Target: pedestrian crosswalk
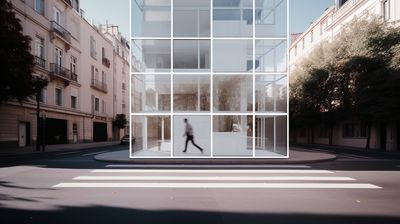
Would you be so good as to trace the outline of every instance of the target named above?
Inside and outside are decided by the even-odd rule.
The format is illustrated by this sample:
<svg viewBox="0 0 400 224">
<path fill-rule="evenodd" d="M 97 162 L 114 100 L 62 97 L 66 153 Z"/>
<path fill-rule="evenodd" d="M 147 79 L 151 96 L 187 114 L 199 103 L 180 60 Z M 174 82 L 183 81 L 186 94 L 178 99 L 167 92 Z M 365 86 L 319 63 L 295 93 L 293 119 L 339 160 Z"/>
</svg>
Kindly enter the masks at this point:
<svg viewBox="0 0 400 224">
<path fill-rule="evenodd" d="M 84 175 L 74 177 L 71 181 L 59 183 L 53 186 L 55 188 L 146 188 L 150 189 L 159 188 L 192 188 L 215 189 L 379 189 L 382 187 L 369 183 L 361 183 L 355 178 L 341 175 L 335 171 L 325 170 L 303 169 L 157 169 L 111 169 L 106 167 L 105 169 L 95 169 Z"/>
</svg>

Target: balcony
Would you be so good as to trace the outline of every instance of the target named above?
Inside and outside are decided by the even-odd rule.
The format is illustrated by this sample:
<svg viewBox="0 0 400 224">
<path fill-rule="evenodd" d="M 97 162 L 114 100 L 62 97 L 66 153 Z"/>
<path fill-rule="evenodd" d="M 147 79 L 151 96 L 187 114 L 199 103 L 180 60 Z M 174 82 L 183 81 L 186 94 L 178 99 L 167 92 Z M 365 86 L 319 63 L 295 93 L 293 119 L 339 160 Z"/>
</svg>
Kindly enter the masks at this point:
<svg viewBox="0 0 400 224">
<path fill-rule="evenodd" d="M 61 25 L 54 21 L 51 21 L 51 31 L 52 39 L 54 39 L 56 37 L 60 38 L 66 45 L 66 48 L 69 49 L 71 44 L 71 33 L 68 31 L 63 27 Z"/>
<path fill-rule="evenodd" d="M 68 86 L 71 80 L 77 82 L 77 74 L 71 72 L 70 70 L 63 67 L 59 65 L 54 63 L 50 63 L 50 76 L 53 81 L 56 78 L 62 79 L 64 82 L 65 86 Z"/>
<path fill-rule="evenodd" d="M 107 84 L 101 81 L 94 79 L 92 79 L 91 82 L 91 87 L 100 91 L 103 91 L 101 92 L 107 93 Z"/>
<path fill-rule="evenodd" d="M 46 67 L 45 60 L 37 56 L 34 56 L 34 64 L 39 67 L 43 69 L 47 68 Z"/>
<path fill-rule="evenodd" d="M 333 16 L 333 21 L 337 21 L 338 20 L 343 16 L 351 11 L 353 7 L 363 1 L 361 0 L 348 0 L 344 2 L 341 5 L 337 5 L 337 7 L 334 15 Z"/>
<path fill-rule="evenodd" d="M 110 66 L 111 64 L 109 59 L 105 57 L 102 57 L 102 64 L 108 68 L 110 68 Z"/>
</svg>

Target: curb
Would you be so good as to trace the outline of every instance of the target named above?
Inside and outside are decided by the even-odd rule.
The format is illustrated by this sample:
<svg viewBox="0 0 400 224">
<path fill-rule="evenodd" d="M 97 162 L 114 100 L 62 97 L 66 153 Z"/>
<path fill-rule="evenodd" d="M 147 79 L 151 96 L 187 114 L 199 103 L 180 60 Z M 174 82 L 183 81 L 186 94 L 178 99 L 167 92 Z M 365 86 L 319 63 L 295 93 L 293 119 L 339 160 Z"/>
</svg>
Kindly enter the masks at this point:
<svg viewBox="0 0 400 224">
<path fill-rule="evenodd" d="M 93 157 L 97 161 L 112 163 L 121 164 L 126 164 L 149 165 L 250 165 L 285 164 L 294 164 L 315 163 L 333 161 L 337 159 L 335 155 L 327 153 L 318 153 L 319 154 L 325 154 L 325 158 L 315 159 L 296 159 L 292 160 L 288 159 L 274 158 L 269 159 L 263 158 L 242 158 L 244 159 L 237 158 L 229 159 L 215 158 L 211 159 L 207 158 L 193 158 L 189 159 L 185 158 L 170 158 L 166 159 L 158 158 L 147 158 L 133 159 L 125 158 L 119 159 L 110 159 L 104 158 L 107 153 L 98 154 Z"/>
<path fill-rule="evenodd" d="M 77 151 L 76 152 L 92 149 L 99 147 L 103 147 L 119 145 L 120 144 L 114 143 L 109 143 L 111 144 L 99 145 L 83 146 L 79 148 L 71 149 L 65 148 L 61 148 L 57 150 L 47 151 L 36 151 L 25 153 L 7 153 L 1 154 L 0 152 L 0 158 L 17 157 L 31 156 L 42 155 L 49 155 L 57 153 L 64 153 Z"/>
</svg>

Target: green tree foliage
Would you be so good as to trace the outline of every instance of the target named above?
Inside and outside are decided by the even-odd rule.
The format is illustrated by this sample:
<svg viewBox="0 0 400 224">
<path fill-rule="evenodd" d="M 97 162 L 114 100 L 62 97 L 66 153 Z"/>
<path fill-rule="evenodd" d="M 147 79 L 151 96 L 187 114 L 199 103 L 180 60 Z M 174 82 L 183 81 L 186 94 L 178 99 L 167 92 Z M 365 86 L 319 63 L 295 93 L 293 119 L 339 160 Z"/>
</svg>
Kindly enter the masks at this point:
<svg viewBox="0 0 400 224">
<path fill-rule="evenodd" d="M 10 2 L 5 0 L 0 0 L 0 65 L 1 69 L 0 88 L 0 103 L 10 100 L 15 99 L 20 102 L 24 100 L 35 93 L 35 89 L 33 85 L 34 80 L 32 75 L 33 61 L 33 57 L 30 52 L 30 37 L 23 35 L 20 20 L 16 18 L 15 12 L 12 11 L 12 6 Z"/>
<path fill-rule="evenodd" d="M 120 129 L 122 129 L 126 127 L 127 122 L 126 115 L 124 114 L 117 114 L 114 121 L 114 125 Z"/>
<path fill-rule="evenodd" d="M 370 17 L 365 19 L 355 19 L 344 27 L 341 33 L 334 37 L 333 41 L 323 43 L 312 52 L 298 67 L 294 73 L 295 79 L 291 84 L 293 93 L 290 94 L 290 105 L 297 105 L 289 109 L 292 116 L 291 123 L 295 118 L 301 121 L 293 121 L 297 124 L 310 122 L 308 116 L 312 115 L 316 121 L 309 123 L 313 127 L 317 122 L 330 128 L 329 141 L 332 145 L 332 134 L 333 126 L 340 120 L 344 118 L 352 118 L 357 117 L 368 125 L 368 135 L 366 148 L 369 148 L 369 142 L 372 122 L 378 121 L 399 120 L 400 102 L 400 59 L 400 28 L 392 27 L 377 17 Z M 320 116 L 315 116 L 316 112 Z"/>
</svg>

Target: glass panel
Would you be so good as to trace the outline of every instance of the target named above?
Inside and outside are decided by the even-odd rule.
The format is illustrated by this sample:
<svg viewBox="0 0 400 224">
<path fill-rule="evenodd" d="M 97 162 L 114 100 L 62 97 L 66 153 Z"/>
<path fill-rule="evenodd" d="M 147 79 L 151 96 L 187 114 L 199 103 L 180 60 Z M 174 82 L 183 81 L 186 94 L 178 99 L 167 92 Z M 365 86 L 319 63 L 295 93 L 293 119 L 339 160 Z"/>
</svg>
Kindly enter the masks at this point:
<svg viewBox="0 0 400 224">
<path fill-rule="evenodd" d="M 171 121 L 170 116 L 132 116 L 131 123 L 132 121 L 132 138 L 135 139 L 131 141 L 132 147 L 131 155 L 135 157 L 169 157 L 171 154 Z"/>
<path fill-rule="evenodd" d="M 287 0 L 255 0 L 256 7 L 255 12 L 255 20 L 256 24 L 255 31 L 256 37 L 287 37 Z"/>
<path fill-rule="evenodd" d="M 197 71 L 202 72 L 206 72 L 210 71 L 210 40 L 174 40 L 174 71 L 179 72 L 193 72 Z"/>
<path fill-rule="evenodd" d="M 253 12 L 252 1 L 246 0 L 214 0 L 213 5 L 214 5 L 213 12 L 213 22 L 214 36 L 237 37 L 249 36 L 249 37 L 253 35 Z"/>
<path fill-rule="evenodd" d="M 216 72 L 252 72 L 253 51 L 252 40 L 214 40 L 213 56 L 214 70 Z"/>
<path fill-rule="evenodd" d="M 213 150 L 214 156 L 252 156 L 253 153 L 252 148 L 252 116 L 243 116 L 235 115 L 227 116 L 213 116 Z"/>
<path fill-rule="evenodd" d="M 286 56 L 287 44 L 286 40 L 256 40 L 255 58 L 256 62 L 256 72 L 287 72 L 287 63 Z"/>
<path fill-rule="evenodd" d="M 253 83 L 252 76 L 240 75 L 219 75 L 213 77 L 213 105 L 215 111 L 226 112 L 251 112 L 252 110 Z"/>
<path fill-rule="evenodd" d="M 274 112 L 287 113 L 287 75 L 257 75 L 255 83 L 256 93 L 256 111 L 269 112 Z"/>
<path fill-rule="evenodd" d="M 131 4 L 132 8 L 131 16 L 132 22 L 131 24 L 132 34 L 133 37 L 171 37 L 171 5 L 170 0 L 132 0 Z"/>
<path fill-rule="evenodd" d="M 174 78 L 174 99 L 174 111 L 210 111 L 210 75 L 175 75 Z"/>
<path fill-rule="evenodd" d="M 173 156 L 211 156 L 211 127 L 210 116 L 174 116 L 174 151 Z"/>
<path fill-rule="evenodd" d="M 171 110 L 170 103 L 171 92 L 170 75 L 132 75 L 132 103 L 132 111 L 137 112 L 156 112 L 169 111 Z"/>
<path fill-rule="evenodd" d="M 201 1 L 193 0 L 174 0 L 174 37 L 210 37 L 210 2 L 205 0 Z"/>
<path fill-rule="evenodd" d="M 150 72 L 169 72 L 171 67 L 171 44 L 169 40 L 133 40 L 132 43 L 133 44 L 132 49 L 132 61 L 135 66 L 135 69 L 139 71 Z"/>
<path fill-rule="evenodd" d="M 278 117 L 258 115 L 256 116 L 255 131 L 255 152 L 256 156 L 267 156 L 272 157 L 276 156 L 278 157 L 283 155 L 286 156 L 287 154 L 287 116 L 276 116 Z"/>
</svg>

